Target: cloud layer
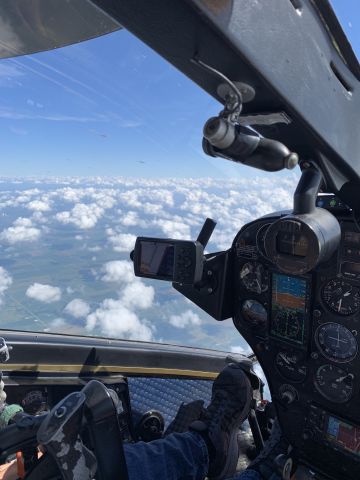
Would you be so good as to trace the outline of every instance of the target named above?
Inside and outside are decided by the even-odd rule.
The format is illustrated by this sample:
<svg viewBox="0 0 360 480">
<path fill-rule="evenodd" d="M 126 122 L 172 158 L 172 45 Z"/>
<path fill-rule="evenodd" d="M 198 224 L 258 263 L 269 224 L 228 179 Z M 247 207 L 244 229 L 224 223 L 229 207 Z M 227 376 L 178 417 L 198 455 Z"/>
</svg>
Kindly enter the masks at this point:
<svg viewBox="0 0 360 480">
<path fill-rule="evenodd" d="M 0 220 L 0 246 L 3 250 L 6 269 L 0 267 L 0 298 L 3 314 L 9 302 L 9 319 L 13 314 L 10 300 L 12 292 L 21 301 L 28 310 L 21 311 L 25 322 L 35 322 L 31 329 L 43 327 L 52 331 L 83 333 L 140 340 L 188 344 L 225 349 L 236 352 L 250 352 L 245 342 L 226 322 L 217 323 L 174 291 L 169 283 L 144 280 L 135 277 L 129 257 L 137 236 L 195 239 L 206 217 L 216 220 L 217 226 L 207 248 L 209 252 L 228 249 L 239 229 L 246 223 L 273 211 L 291 208 L 293 191 L 297 182 L 296 176 L 290 176 L 275 184 L 269 176 L 243 180 L 189 179 L 65 178 L 13 180 L 1 179 L 0 206 L 2 213 Z"/>
</svg>

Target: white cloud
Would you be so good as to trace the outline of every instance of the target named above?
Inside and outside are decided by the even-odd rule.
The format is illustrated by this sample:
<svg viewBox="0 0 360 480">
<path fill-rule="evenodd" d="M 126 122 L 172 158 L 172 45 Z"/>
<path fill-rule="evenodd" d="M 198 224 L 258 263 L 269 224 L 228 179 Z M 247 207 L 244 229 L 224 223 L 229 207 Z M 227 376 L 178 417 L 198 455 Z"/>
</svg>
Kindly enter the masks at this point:
<svg viewBox="0 0 360 480">
<path fill-rule="evenodd" d="M 136 314 L 124 306 L 121 300 L 105 299 L 96 311 L 87 316 L 86 326 L 87 332 L 92 332 L 96 327 L 100 328 L 101 333 L 107 336 L 111 336 L 117 338 L 125 338 L 134 340 L 147 341 L 153 340 L 153 330 L 145 321 L 141 321 Z"/>
<path fill-rule="evenodd" d="M 154 299 L 155 293 L 153 286 L 146 286 L 144 283 L 137 279 L 132 282 L 125 286 L 121 293 L 121 299 L 124 306 L 130 308 L 137 309 L 135 308 L 146 309 L 151 307 Z"/>
<path fill-rule="evenodd" d="M 49 211 L 51 208 L 48 202 L 41 200 L 34 200 L 30 202 L 29 203 L 27 206 L 28 209 L 33 210 L 37 212 L 42 212 Z"/>
<path fill-rule="evenodd" d="M 5 292 L 13 282 L 12 278 L 8 272 L 2 267 L 0 267 L 0 304 L 2 303 L 4 294 Z"/>
<path fill-rule="evenodd" d="M 30 298 L 46 303 L 51 303 L 59 301 L 61 298 L 61 288 L 49 285 L 37 283 L 33 283 L 27 290 L 26 295 Z"/>
<path fill-rule="evenodd" d="M 129 283 L 135 280 L 134 270 L 132 262 L 123 260 L 117 260 L 115 261 L 111 261 L 106 263 L 103 268 L 104 274 L 101 279 L 106 282 L 116 282 Z"/>
<path fill-rule="evenodd" d="M 56 219 L 60 222 L 66 224 L 72 223 L 81 229 L 86 229 L 93 228 L 104 213 L 104 209 L 99 206 L 95 203 L 90 204 L 78 203 L 73 208 L 71 211 L 66 211 L 60 212 L 56 214 Z"/>
<path fill-rule="evenodd" d="M 14 225 L 2 231 L 0 235 L 0 239 L 6 241 L 11 244 L 19 242 L 32 242 L 38 240 L 41 234 L 41 230 L 33 226 L 31 219 L 20 217 L 12 224 Z"/>
<path fill-rule="evenodd" d="M 131 234 L 125 233 L 115 233 L 112 229 L 108 229 L 107 232 L 109 241 L 113 246 L 114 251 L 121 252 L 130 252 L 134 249 L 136 238 L 136 236 Z"/>
<path fill-rule="evenodd" d="M 66 306 L 64 310 L 67 313 L 71 315 L 76 318 L 83 318 L 87 316 L 90 312 L 90 307 L 88 303 L 81 299 L 76 298 L 69 302 Z"/>
<path fill-rule="evenodd" d="M 168 238 L 190 240 L 190 229 L 189 225 L 179 221 L 167 220 L 163 219 L 159 219 L 154 223 L 160 227 L 164 233 Z"/>
<path fill-rule="evenodd" d="M 194 325 L 200 325 L 202 322 L 199 316 L 191 310 L 187 310 L 179 315 L 172 315 L 170 316 L 169 323 L 175 327 L 183 329 L 183 328 Z"/>
<path fill-rule="evenodd" d="M 133 211 L 129 211 L 125 215 L 124 214 L 120 220 L 120 224 L 121 223 L 125 226 L 129 227 L 130 226 L 135 226 L 141 223 L 139 217 L 138 213 Z"/>
<path fill-rule="evenodd" d="M 61 318 L 57 318 L 52 321 L 51 321 L 50 325 L 51 329 L 63 329 L 63 328 L 66 324 L 66 323 L 65 319 Z"/>
</svg>

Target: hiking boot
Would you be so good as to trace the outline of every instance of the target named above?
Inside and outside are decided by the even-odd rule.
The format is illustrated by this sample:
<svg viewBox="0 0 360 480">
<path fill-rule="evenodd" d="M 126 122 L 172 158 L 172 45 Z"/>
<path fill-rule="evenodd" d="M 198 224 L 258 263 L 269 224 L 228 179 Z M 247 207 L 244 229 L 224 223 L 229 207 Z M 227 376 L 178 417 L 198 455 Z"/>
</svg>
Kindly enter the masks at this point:
<svg viewBox="0 0 360 480">
<path fill-rule="evenodd" d="M 212 398 L 210 403 L 201 419 L 192 423 L 190 429 L 199 433 L 204 439 L 208 447 L 209 459 L 209 465 L 208 478 L 214 480 L 218 480 L 234 475 L 239 455 L 238 434 L 240 426 L 247 417 L 249 413 L 252 397 L 252 390 L 250 382 L 247 376 L 239 365 L 235 364 L 230 364 L 223 369 L 212 385 Z"/>
<path fill-rule="evenodd" d="M 196 420 L 200 419 L 204 412 L 204 400 L 196 400 L 189 403 L 182 403 L 173 421 L 169 425 L 164 434 L 166 436 L 173 433 L 181 433 L 185 432 L 189 430 L 189 426 Z"/>
</svg>

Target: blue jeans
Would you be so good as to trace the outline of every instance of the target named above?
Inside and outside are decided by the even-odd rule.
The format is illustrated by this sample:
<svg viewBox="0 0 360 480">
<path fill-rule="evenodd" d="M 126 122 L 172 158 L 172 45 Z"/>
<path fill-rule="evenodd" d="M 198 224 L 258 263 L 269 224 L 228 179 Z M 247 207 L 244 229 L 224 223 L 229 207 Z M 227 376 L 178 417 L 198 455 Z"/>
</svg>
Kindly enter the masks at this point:
<svg viewBox="0 0 360 480">
<path fill-rule="evenodd" d="M 204 480 L 208 470 L 209 459 L 207 447 L 202 437 L 197 432 L 188 432 L 184 433 L 174 433 L 162 439 L 153 441 L 149 443 L 139 442 L 135 444 L 124 444 L 125 454 L 129 476 L 129 480 Z M 251 470 L 247 470 L 233 478 L 233 480 L 261 480 L 261 476 L 255 471 Z"/>
</svg>

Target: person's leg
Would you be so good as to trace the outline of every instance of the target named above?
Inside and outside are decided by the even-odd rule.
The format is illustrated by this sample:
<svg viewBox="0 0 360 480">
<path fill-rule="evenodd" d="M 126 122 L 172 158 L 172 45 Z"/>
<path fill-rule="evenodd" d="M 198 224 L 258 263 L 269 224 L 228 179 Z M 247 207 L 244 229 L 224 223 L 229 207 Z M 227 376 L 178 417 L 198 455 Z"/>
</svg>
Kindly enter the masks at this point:
<svg viewBox="0 0 360 480">
<path fill-rule="evenodd" d="M 173 433 L 162 439 L 153 441 L 149 443 L 139 442 L 135 444 L 125 444 L 124 449 L 128 472 L 130 480 L 203 480 L 207 474 L 209 461 L 207 447 L 202 437 L 197 432 L 187 432 L 185 433 Z"/>
<path fill-rule="evenodd" d="M 213 384 L 211 401 L 201 418 L 190 425 L 190 431 L 185 433 L 175 433 L 149 443 L 140 442 L 132 445 L 124 445 L 126 461 L 130 480 L 202 480 L 206 475 L 213 480 L 223 479 L 234 474 L 239 454 L 237 438 L 239 427 L 248 416 L 252 394 L 251 383 L 243 371 L 237 364 L 229 364 L 219 375 Z"/>
</svg>

